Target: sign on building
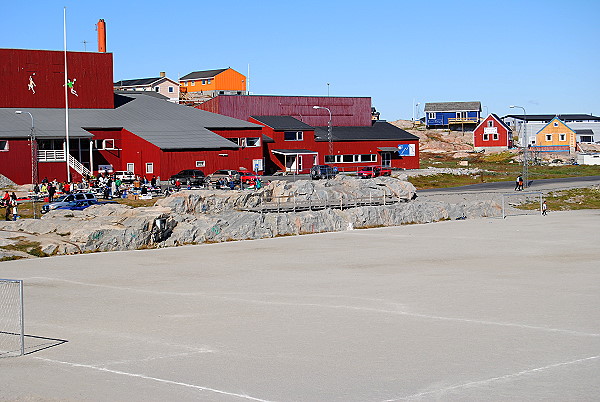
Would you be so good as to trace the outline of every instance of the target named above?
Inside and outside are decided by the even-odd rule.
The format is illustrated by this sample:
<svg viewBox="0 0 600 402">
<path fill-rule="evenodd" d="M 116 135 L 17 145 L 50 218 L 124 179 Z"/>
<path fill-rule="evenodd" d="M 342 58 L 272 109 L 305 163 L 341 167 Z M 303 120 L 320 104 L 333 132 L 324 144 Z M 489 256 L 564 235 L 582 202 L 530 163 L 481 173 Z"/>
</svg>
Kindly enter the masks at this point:
<svg viewBox="0 0 600 402">
<path fill-rule="evenodd" d="M 416 154 L 416 145 L 414 144 L 399 144 L 398 146 L 398 150 L 399 156 L 415 156 Z"/>
</svg>

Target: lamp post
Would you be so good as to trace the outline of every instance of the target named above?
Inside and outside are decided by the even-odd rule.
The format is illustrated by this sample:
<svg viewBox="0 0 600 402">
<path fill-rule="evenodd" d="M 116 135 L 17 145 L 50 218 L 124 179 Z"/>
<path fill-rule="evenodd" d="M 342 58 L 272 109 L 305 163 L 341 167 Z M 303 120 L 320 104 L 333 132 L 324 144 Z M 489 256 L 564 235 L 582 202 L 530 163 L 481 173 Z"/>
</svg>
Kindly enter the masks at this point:
<svg viewBox="0 0 600 402">
<path fill-rule="evenodd" d="M 35 140 L 35 132 L 34 117 L 30 112 L 26 111 L 17 110 L 14 114 L 21 114 L 25 113 L 29 115 L 31 119 L 30 143 L 31 145 L 31 163 L 32 185 L 36 186 L 37 182 L 37 160 Z M 35 220 L 37 216 L 35 205 L 35 199 L 36 195 L 32 198 L 33 206 L 33 214 Z"/>
<path fill-rule="evenodd" d="M 525 108 L 521 106 L 511 105 L 510 104 L 509 108 L 518 108 L 522 109 L 524 114 L 523 133 L 522 143 L 523 145 L 523 179 L 524 187 L 528 187 L 528 140 L 526 128 L 527 116 Z"/>
<path fill-rule="evenodd" d="M 333 152 L 332 128 L 332 114 L 329 108 L 325 107 L 317 106 L 313 106 L 313 109 L 324 109 L 328 111 L 329 112 L 328 131 L 329 152 L 329 154 L 333 160 L 333 162 L 335 162 L 335 158 Z"/>
</svg>

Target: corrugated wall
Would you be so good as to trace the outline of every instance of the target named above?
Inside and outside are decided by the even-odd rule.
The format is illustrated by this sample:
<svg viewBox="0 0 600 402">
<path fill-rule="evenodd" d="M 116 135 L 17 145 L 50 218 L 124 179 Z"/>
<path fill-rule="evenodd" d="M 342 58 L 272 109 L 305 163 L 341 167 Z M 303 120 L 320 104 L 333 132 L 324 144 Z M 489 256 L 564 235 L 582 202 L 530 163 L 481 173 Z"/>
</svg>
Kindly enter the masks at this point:
<svg viewBox="0 0 600 402">
<path fill-rule="evenodd" d="M 15 49 L 0 49 L 0 80 L 3 86 L 0 96 L 0 107 L 31 108 L 65 108 L 64 81 L 64 53 L 60 51 L 30 50 Z M 74 89 L 77 95 L 69 93 L 69 108 L 114 108 L 113 81 L 113 61 L 111 53 L 74 52 L 67 52 L 68 80 L 75 80 Z M 30 76 L 34 85 L 30 87 Z"/>
</svg>

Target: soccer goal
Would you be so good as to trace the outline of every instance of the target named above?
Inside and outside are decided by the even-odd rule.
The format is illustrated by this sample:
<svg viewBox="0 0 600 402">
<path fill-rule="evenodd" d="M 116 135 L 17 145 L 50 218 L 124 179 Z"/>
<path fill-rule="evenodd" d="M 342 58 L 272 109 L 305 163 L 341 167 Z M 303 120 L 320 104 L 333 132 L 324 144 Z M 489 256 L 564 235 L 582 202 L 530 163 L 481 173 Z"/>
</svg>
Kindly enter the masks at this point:
<svg viewBox="0 0 600 402">
<path fill-rule="evenodd" d="M 24 354 L 24 319 L 23 296 L 23 282 L 20 280 L 0 279 L 0 357 L 18 356 Z"/>
<path fill-rule="evenodd" d="M 516 192 L 512 193 L 502 193 L 502 218 L 505 218 L 510 215 L 528 215 L 537 214 L 542 212 L 543 194 L 542 192 Z M 525 203 L 538 202 L 539 200 L 539 206 L 535 209 L 518 209 L 517 207 Z"/>
</svg>

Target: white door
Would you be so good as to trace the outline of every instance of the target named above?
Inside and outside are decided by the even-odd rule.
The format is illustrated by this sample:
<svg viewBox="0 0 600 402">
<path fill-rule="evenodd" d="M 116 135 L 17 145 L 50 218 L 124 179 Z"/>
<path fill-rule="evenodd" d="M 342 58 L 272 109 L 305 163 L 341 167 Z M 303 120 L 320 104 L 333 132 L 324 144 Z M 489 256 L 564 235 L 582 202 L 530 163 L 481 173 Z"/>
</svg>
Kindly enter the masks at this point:
<svg viewBox="0 0 600 402">
<path fill-rule="evenodd" d="M 381 155 L 382 162 L 382 166 L 387 167 L 391 167 L 391 153 L 389 152 L 382 152 Z"/>
</svg>

